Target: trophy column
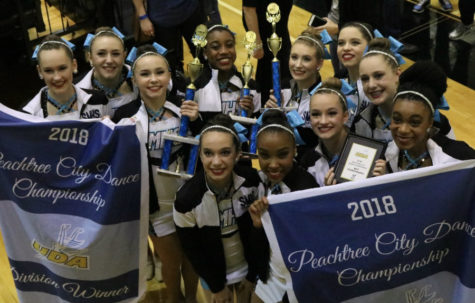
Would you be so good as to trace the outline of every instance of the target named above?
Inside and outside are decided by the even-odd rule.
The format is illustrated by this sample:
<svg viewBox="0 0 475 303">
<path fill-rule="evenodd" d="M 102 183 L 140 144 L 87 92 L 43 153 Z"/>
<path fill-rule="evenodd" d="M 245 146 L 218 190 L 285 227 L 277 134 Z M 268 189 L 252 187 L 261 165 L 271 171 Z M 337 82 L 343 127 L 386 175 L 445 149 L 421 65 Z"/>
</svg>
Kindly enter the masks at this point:
<svg viewBox="0 0 475 303">
<path fill-rule="evenodd" d="M 195 169 L 198 152 L 198 140 L 193 138 L 185 138 L 188 131 L 189 117 L 185 116 L 182 116 L 179 132 L 179 137 L 167 134 L 163 136 L 166 138 L 164 146 L 160 171 L 162 172 L 168 170 L 171 153 L 172 149 L 173 141 L 177 141 L 194 145 L 191 150 L 186 171 L 189 176 L 193 174 Z M 191 83 L 187 86 L 185 98 L 187 100 L 194 100 L 194 97 L 196 89 L 194 82 L 201 74 L 203 66 L 198 57 L 201 49 L 206 46 L 207 42 L 206 39 L 207 31 L 207 27 L 201 24 L 195 29 L 195 33 L 192 39 L 193 44 L 196 46 L 196 51 L 194 59 L 188 65 L 188 71 L 191 81 Z"/>
<path fill-rule="evenodd" d="M 281 92 L 280 81 L 280 62 L 277 55 L 282 46 L 282 38 L 276 34 L 276 25 L 280 20 L 281 16 L 279 6 L 273 2 L 268 5 L 266 14 L 266 18 L 268 22 L 272 24 L 273 32 L 270 38 L 267 38 L 267 43 L 269 48 L 274 56 L 272 63 L 272 71 L 273 87 L 274 95 L 277 101 L 277 105 L 280 107 L 282 104 Z"/>
</svg>

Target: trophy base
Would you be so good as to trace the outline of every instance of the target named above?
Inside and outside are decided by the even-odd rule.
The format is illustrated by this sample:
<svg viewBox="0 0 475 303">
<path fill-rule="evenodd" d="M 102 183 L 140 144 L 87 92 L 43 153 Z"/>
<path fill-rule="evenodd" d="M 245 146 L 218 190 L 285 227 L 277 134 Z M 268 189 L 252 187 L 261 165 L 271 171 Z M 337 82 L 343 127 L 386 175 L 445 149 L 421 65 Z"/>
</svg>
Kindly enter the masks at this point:
<svg viewBox="0 0 475 303">
<path fill-rule="evenodd" d="M 199 140 L 193 137 L 185 137 L 177 135 L 169 134 L 165 133 L 164 135 L 163 133 L 163 138 L 167 140 L 179 142 L 192 145 L 199 145 Z"/>
<path fill-rule="evenodd" d="M 192 178 L 194 176 L 185 172 L 177 172 L 161 169 L 159 168 L 156 170 L 158 174 L 171 176 L 182 179 L 187 180 Z"/>
<path fill-rule="evenodd" d="M 289 112 L 294 110 L 298 110 L 298 106 L 291 106 L 289 107 L 278 107 L 278 109 L 283 110 L 285 112 Z M 269 109 L 270 108 L 261 108 L 260 111 L 261 113 Z"/>
<path fill-rule="evenodd" d="M 258 119 L 252 118 L 244 117 L 232 114 L 229 114 L 232 120 L 243 124 L 252 125 L 256 124 L 257 120 Z"/>
<path fill-rule="evenodd" d="M 252 159 L 258 159 L 258 155 L 253 153 L 247 152 L 241 152 L 241 158 L 247 159 L 245 158 Z"/>
</svg>

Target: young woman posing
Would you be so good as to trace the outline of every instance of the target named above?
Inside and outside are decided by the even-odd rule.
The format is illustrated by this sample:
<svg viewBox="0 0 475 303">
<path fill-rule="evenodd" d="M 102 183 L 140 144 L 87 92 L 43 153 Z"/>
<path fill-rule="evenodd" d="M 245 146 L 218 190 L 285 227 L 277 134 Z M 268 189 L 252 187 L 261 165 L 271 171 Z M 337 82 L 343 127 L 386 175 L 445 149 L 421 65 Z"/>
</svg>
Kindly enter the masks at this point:
<svg viewBox="0 0 475 303">
<path fill-rule="evenodd" d="M 247 210 L 248 206 L 259 197 L 260 180 L 256 170 L 237 164 L 240 153 L 240 145 L 238 135 L 233 126 L 233 122 L 229 116 L 222 114 L 218 114 L 204 126 L 200 138 L 200 157 L 203 168 L 178 191 L 174 207 L 174 219 L 179 237 L 184 251 L 190 260 L 198 274 L 212 293 L 212 302 L 234 302 L 234 292 L 237 297 L 237 302 L 249 302 L 256 278 L 262 272 L 263 262 L 258 257 L 263 249 L 265 241 L 252 236 L 253 232 L 252 220 Z"/>
<path fill-rule="evenodd" d="M 361 80 L 365 94 L 370 99 L 371 104 L 358 115 L 355 119 L 352 130 L 357 134 L 382 141 L 387 142 L 392 141 L 392 136 L 389 128 L 393 105 L 393 100 L 398 88 L 401 73 L 397 59 L 390 50 L 390 41 L 384 38 L 375 38 L 369 43 L 368 51 L 363 57 L 360 64 L 360 72 Z M 410 69 L 418 69 L 420 73 L 418 77 L 433 77 L 432 72 L 439 76 L 442 84 L 438 90 L 441 98 L 447 87 L 445 73 L 434 63 L 421 63 L 417 62 Z M 440 120 L 435 122 L 441 133 L 451 138 L 455 137 L 446 117 L 440 114 Z M 422 66 L 429 68 L 429 70 L 424 70 Z"/>
<path fill-rule="evenodd" d="M 340 62 L 348 71 L 348 82 L 353 86 L 355 90 L 354 94 L 350 96 L 352 103 L 358 105 L 350 114 L 348 126 L 351 126 L 354 118 L 360 112 L 369 105 L 369 101 L 364 93 L 359 74 L 359 65 L 368 44 L 374 36 L 373 29 L 369 24 L 357 22 L 348 22 L 343 25 L 340 30 L 338 35 L 337 50 L 338 58 Z"/>
<path fill-rule="evenodd" d="M 194 116 L 198 117 L 198 110 L 202 120 L 201 124 L 196 121 L 195 125 L 202 127 L 204 123 L 218 113 L 240 115 L 241 108 L 246 110 L 248 117 L 258 113 L 260 108 L 260 95 L 254 90 L 255 83 L 251 81 L 251 91 L 250 96 L 245 97 L 241 97 L 241 91 L 244 85 L 244 80 L 234 65 L 236 59 L 235 40 L 234 34 L 224 25 L 215 25 L 209 28 L 206 38 L 207 44 L 204 50 L 204 54 L 207 61 L 200 76 L 195 82 L 196 89 L 194 103 L 190 100 L 186 100 L 181 107 L 185 111 L 192 111 Z"/>
<path fill-rule="evenodd" d="M 86 53 L 92 68 L 76 86 L 86 89 L 92 89 L 101 91 L 108 97 L 112 113 L 119 107 L 128 103 L 137 98 L 137 93 L 134 91 L 131 79 L 127 77 L 131 66 L 125 64 L 126 51 L 124 42 L 119 33 L 108 27 L 101 27 L 95 30 L 95 34 L 91 39 Z"/>
<path fill-rule="evenodd" d="M 263 124 L 257 135 L 257 147 L 261 171 L 259 173 L 265 185 L 265 196 L 255 201 L 249 209 L 253 222 L 254 226 L 262 230 L 261 215 L 268 209 L 268 203 L 266 196 L 274 194 L 286 193 L 294 191 L 318 187 L 318 185 L 312 175 L 299 166 L 294 160 L 294 156 L 297 150 L 293 129 L 290 126 L 284 113 L 280 110 L 275 109 L 266 111 L 263 116 Z M 270 253 L 270 261 L 268 249 L 260 252 L 267 259 L 270 268 L 268 278 L 259 279 L 252 302 L 281 302 L 286 292 L 285 269 L 280 268 L 276 262 L 274 254 Z"/>
<path fill-rule="evenodd" d="M 74 73 L 77 73 L 77 63 L 74 58 L 73 51 L 65 41 L 54 35 L 48 35 L 38 47 L 36 52 L 38 64 L 37 69 L 40 79 L 43 79 L 46 85 L 22 110 L 36 116 L 43 117 L 52 120 L 74 120 L 82 118 L 99 118 L 105 115 L 110 115 L 107 105 L 108 101 L 104 95 L 88 90 L 84 90 L 74 85 L 72 81 Z"/>
<path fill-rule="evenodd" d="M 316 135 L 319 137 L 320 141 L 316 149 L 306 154 L 302 160 L 302 166 L 306 167 L 309 173 L 313 175 L 317 182 L 320 186 L 336 184 L 334 172 L 334 167 L 338 161 L 340 152 L 346 140 L 349 130 L 345 124 L 348 120 L 348 111 L 346 99 L 341 92 L 341 80 L 334 78 L 328 78 L 315 93 L 312 97 L 310 103 L 310 111 L 312 128 Z M 373 175 L 377 176 L 385 173 L 385 160 L 377 159 L 373 171 Z"/>
<path fill-rule="evenodd" d="M 282 90 L 282 107 L 296 107 L 299 114 L 305 122 L 303 126 L 298 128 L 299 134 L 305 142 L 307 147 L 314 148 L 318 142 L 318 138 L 316 138 L 311 129 L 309 111 L 310 93 L 321 81 L 319 70 L 323 67 L 324 45 L 319 34 L 312 28 L 308 28 L 299 35 L 292 46 L 288 64 L 292 79 L 289 84 L 282 84 L 289 87 Z M 267 108 L 277 108 L 277 101 L 271 89 L 269 99 L 264 106 Z"/>
<path fill-rule="evenodd" d="M 429 62 L 421 62 L 417 67 L 406 70 L 401 77 L 401 84 L 394 99 L 390 128 L 394 141 L 389 143 L 385 154 L 388 166 L 388 170 L 394 172 L 453 162 L 475 158 L 475 151 L 464 142 L 450 139 L 441 132 L 434 134 L 434 113 L 440 101 L 440 90 L 444 87 L 445 77 L 441 76 L 442 71 L 437 69 Z M 424 71 L 426 75 L 421 77 L 420 71 Z"/>
<path fill-rule="evenodd" d="M 168 133 L 178 133 L 180 125 L 180 109 L 167 99 L 167 88 L 171 78 L 171 73 L 167 60 L 150 45 L 144 45 L 137 50 L 137 58 L 132 66 L 133 80 L 139 91 L 139 98 L 117 109 L 113 120 L 117 122 L 121 119 L 131 117 L 140 122 L 147 139 L 147 144 L 149 156 L 150 178 L 150 219 L 154 232 L 150 235 L 162 263 L 162 275 L 167 288 L 167 302 L 179 302 L 181 295 L 180 286 L 181 276 L 182 274 L 185 282 L 185 302 L 196 302 L 196 297 L 197 278 L 190 264 L 183 255 L 173 220 L 173 206 L 175 195 L 182 182 L 176 177 L 157 174 L 156 169 L 160 166 L 163 150 L 164 139 L 161 134 Z M 174 169 L 177 165 L 181 165 L 179 155 L 182 144 L 173 144 L 170 169 Z"/>
</svg>

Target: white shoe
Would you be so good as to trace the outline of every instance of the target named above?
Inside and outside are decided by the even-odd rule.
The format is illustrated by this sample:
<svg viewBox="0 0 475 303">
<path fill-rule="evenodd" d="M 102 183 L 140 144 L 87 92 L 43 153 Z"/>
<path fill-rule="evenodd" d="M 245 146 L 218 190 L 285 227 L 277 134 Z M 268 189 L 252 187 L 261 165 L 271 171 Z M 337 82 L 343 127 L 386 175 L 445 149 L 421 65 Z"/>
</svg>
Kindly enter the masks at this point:
<svg viewBox="0 0 475 303">
<path fill-rule="evenodd" d="M 461 36 L 472 28 L 472 25 L 465 25 L 461 23 L 459 23 L 454 30 L 449 33 L 449 39 L 454 40 L 455 40 L 461 37 Z"/>
</svg>

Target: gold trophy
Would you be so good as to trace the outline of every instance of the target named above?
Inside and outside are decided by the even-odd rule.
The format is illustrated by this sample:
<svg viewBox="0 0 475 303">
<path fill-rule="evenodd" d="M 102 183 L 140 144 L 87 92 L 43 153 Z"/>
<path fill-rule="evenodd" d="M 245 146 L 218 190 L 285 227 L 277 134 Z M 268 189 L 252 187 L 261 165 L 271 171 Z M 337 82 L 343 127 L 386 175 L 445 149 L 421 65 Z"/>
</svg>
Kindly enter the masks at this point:
<svg viewBox="0 0 475 303">
<path fill-rule="evenodd" d="M 272 63 L 272 69 L 273 85 L 274 95 L 277 100 L 278 107 L 280 107 L 282 103 L 281 101 L 280 78 L 280 63 L 277 55 L 282 46 L 282 38 L 276 34 L 276 24 L 281 20 L 280 9 L 276 3 L 272 2 L 267 7 L 266 18 L 268 22 L 272 24 L 273 32 L 270 38 L 267 38 L 267 43 L 269 48 L 274 56 Z"/>
<path fill-rule="evenodd" d="M 192 82 L 187 86 L 187 89 L 191 89 L 196 90 L 194 83 L 195 80 L 199 77 L 201 73 L 203 68 L 203 64 L 199 61 L 199 54 L 202 48 L 206 46 L 207 42 L 206 38 L 207 32 L 207 26 L 201 24 L 196 27 L 194 36 L 192 38 L 192 42 L 196 49 L 195 56 L 193 60 L 188 64 L 188 73 Z M 191 99 L 186 98 L 186 100 L 193 100 L 193 98 Z"/>
<path fill-rule="evenodd" d="M 252 76 L 253 70 L 253 66 L 251 63 L 251 57 L 256 47 L 256 34 L 252 31 L 246 32 L 245 37 L 243 42 L 244 46 L 247 51 L 247 58 L 246 62 L 242 66 L 242 74 L 244 81 L 244 85 L 242 93 L 242 96 L 250 96 L 250 89 L 248 83 Z M 233 120 L 246 124 L 254 124 L 257 119 L 247 118 L 247 112 L 243 109 L 240 116 L 230 115 Z"/>
<path fill-rule="evenodd" d="M 277 58 L 277 54 L 280 49 L 281 49 L 282 43 L 282 38 L 277 35 L 276 32 L 276 25 L 280 20 L 281 19 L 280 10 L 279 6 L 275 3 L 273 2 L 268 5 L 266 14 L 266 18 L 268 22 L 272 24 L 273 32 L 273 33 L 270 38 L 267 38 L 267 40 L 268 46 L 272 53 L 273 53 L 274 57 L 273 61 L 278 60 Z"/>
<path fill-rule="evenodd" d="M 171 174 L 186 179 L 190 179 L 193 175 L 195 170 L 196 162 L 198 155 L 198 148 L 199 140 L 195 138 L 191 138 L 187 137 L 189 117 L 185 116 L 181 116 L 181 123 L 179 131 L 179 135 L 166 134 L 162 135 L 165 140 L 162 156 L 161 166 L 158 170 L 159 173 Z M 185 100 L 194 100 L 194 96 L 196 88 L 194 82 L 201 74 L 203 66 L 198 57 L 201 50 L 207 43 L 206 37 L 207 33 L 207 27 L 201 24 L 196 27 L 194 36 L 192 38 L 192 43 L 196 46 L 195 58 L 187 65 L 191 83 L 187 86 Z M 178 164 L 175 172 L 168 171 L 173 142 L 175 141 L 193 145 L 190 152 L 189 159 L 186 172 L 180 172 L 180 167 Z"/>
</svg>

